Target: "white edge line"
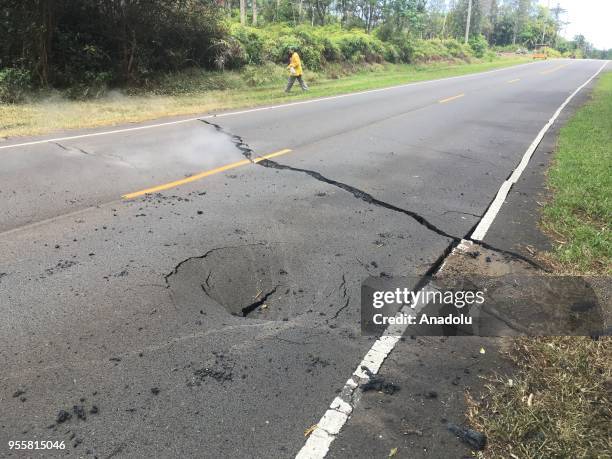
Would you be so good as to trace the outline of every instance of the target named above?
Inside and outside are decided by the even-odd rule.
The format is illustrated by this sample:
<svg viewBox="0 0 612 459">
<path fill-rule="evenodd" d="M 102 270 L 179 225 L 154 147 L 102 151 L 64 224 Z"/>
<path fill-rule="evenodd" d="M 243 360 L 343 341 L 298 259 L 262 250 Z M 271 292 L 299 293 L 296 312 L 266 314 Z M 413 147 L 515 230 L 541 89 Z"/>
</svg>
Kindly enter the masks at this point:
<svg viewBox="0 0 612 459">
<path fill-rule="evenodd" d="M 360 383 L 369 379 L 368 375 L 362 370 L 362 366 L 367 367 L 373 375 L 377 374 L 384 361 L 393 350 L 407 328 L 407 325 L 390 325 L 378 340 L 377 339 L 351 376 L 342 389 L 340 395 L 335 398 L 301 449 L 296 455 L 296 459 L 321 459 L 326 456 L 332 443 L 352 414 L 354 407 L 354 403 L 350 403 L 345 400 L 353 401 L 354 393 Z M 503 183 L 492 204 L 472 235 L 471 240 L 482 240 L 502 205 L 511 187 L 518 179 L 526 167 L 535 150 L 548 130 L 574 96 L 595 78 L 607 65 L 607 60 L 598 71 L 575 91 L 570 95 L 540 132 L 509 179 Z M 400 311 L 404 313 L 417 314 L 426 304 L 420 304 L 413 308 L 406 306 L 402 307 Z M 462 240 L 452 252 L 465 251 L 472 245 L 471 241 Z M 430 288 L 427 284 L 422 290 Z M 445 267 L 443 263 L 440 271 Z"/>
<path fill-rule="evenodd" d="M 532 156 L 548 131 L 560 115 L 563 110 L 576 95 L 596 77 L 602 72 L 604 68 L 608 65 L 609 61 L 605 61 L 603 65 L 584 83 L 575 90 L 563 103 L 540 131 L 523 156 L 519 164 L 508 179 L 501 186 L 494 200 L 489 207 L 472 234 L 471 239 L 477 241 L 482 240 L 486 235 L 503 204 L 511 188 L 518 181 L 528 164 Z"/>
<path fill-rule="evenodd" d="M 148 129 L 185 123 L 199 120 L 231 116 L 295 106 L 321 102 L 343 98 L 397 89 L 419 85 L 429 84 L 457 79 L 475 77 L 492 73 L 509 70 L 531 65 L 538 64 L 533 62 L 529 62 L 524 64 L 514 65 L 488 71 L 437 79 L 409 83 L 381 88 L 325 97 L 270 106 L 254 108 L 231 112 L 205 115 L 179 120 L 134 127 L 117 129 L 92 133 L 39 140 L 0 146 L 0 150 L 56 142 L 121 133 Z"/>
</svg>

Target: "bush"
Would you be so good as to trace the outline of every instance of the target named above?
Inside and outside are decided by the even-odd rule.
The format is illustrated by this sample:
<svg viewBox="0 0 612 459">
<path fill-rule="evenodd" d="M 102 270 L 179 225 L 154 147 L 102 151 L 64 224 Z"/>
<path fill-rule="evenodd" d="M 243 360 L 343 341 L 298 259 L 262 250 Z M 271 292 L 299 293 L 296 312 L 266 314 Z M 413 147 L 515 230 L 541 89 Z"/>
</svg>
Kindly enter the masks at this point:
<svg viewBox="0 0 612 459">
<path fill-rule="evenodd" d="M 266 38 L 264 33 L 258 29 L 236 25 L 232 29 L 232 38 L 238 42 L 243 52 L 243 59 L 246 64 L 260 64 L 266 60 L 264 53 L 264 47 Z"/>
<path fill-rule="evenodd" d="M 401 51 L 397 46 L 392 43 L 383 43 L 383 57 L 385 61 L 392 63 L 398 63 L 402 61 L 401 56 Z"/>
<path fill-rule="evenodd" d="M 85 71 L 79 80 L 72 83 L 68 88 L 65 94 L 70 98 L 77 99 L 97 98 L 102 96 L 107 93 L 110 85 L 113 80 L 113 76 L 112 72 L 105 72 Z"/>
<path fill-rule="evenodd" d="M 383 43 L 378 38 L 368 35 L 361 31 L 348 31 L 332 36 L 332 40 L 336 43 L 340 50 L 343 58 L 347 61 L 352 63 L 367 62 L 371 63 L 376 62 L 381 62 L 384 60 L 383 56 L 385 51 Z"/>
<path fill-rule="evenodd" d="M 241 76 L 248 86 L 257 87 L 268 84 L 281 84 L 287 77 L 287 73 L 284 67 L 269 62 L 259 66 L 253 65 L 249 65 L 244 68 L 241 73 Z"/>
<path fill-rule="evenodd" d="M 473 37 L 469 40 L 469 45 L 473 52 L 476 57 L 481 58 L 484 56 L 488 49 L 488 43 L 486 39 L 482 34 L 477 36 Z"/>
<path fill-rule="evenodd" d="M 24 97 L 31 88 L 32 79 L 30 73 L 26 70 L 15 68 L 9 68 L 0 70 L 0 102 L 9 103 L 15 103 L 23 101 Z"/>
<path fill-rule="evenodd" d="M 562 57 L 562 53 L 555 49 L 550 47 L 547 47 L 545 51 L 547 57 L 555 58 Z"/>
<path fill-rule="evenodd" d="M 455 58 L 466 60 L 473 56 L 473 51 L 470 46 L 460 42 L 455 39 L 447 39 L 443 40 L 443 44 L 449 52 L 451 56 Z"/>
<path fill-rule="evenodd" d="M 451 53 L 441 40 L 415 40 L 412 45 L 412 61 L 417 63 L 448 59 L 452 57 Z"/>
<path fill-rule="evenodd" d="M 242 43 L 235 38 L 230 36 L 226 39 L 218 39 L 213 41 L 211 48 L 214 53 L 214 67 L 219 70 L 239 68 L 248 63 L 249 57 Z"/>
</svg>

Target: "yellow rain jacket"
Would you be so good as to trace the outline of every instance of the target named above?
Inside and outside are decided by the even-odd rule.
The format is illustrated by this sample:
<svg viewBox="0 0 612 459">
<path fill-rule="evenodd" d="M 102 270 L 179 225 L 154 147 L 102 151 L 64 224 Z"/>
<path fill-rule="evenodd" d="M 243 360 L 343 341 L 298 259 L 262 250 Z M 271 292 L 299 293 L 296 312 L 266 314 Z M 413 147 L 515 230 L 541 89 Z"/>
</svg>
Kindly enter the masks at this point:
<svg viewBox="0 0 612 459">
<path fill-rule="evenodd" d="M 301 76 L 302 74 L 302 69 L 301 60 L 297 52 L 294 52 L 291 57 L 289 67 L 288 65 L 288 70 L 290 71 L 290 75 L 296 76 Z M 291 68 L 295 69 L 295 73 L 291 73 Z"/>
</svg>

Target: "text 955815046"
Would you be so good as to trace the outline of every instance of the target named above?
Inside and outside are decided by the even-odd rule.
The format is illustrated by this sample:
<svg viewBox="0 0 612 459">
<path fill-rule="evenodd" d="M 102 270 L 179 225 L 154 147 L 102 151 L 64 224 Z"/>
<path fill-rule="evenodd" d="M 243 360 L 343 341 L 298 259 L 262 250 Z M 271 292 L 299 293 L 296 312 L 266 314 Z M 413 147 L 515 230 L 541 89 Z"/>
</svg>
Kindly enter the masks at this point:
<svg viewBox="0 0 612 459">
<path fill-rule="evenodd" d="M 12 440 L 8 442 L 9 449 L 20 450 L 47 450 L 58 449 L 62 450 L 66 448 L 65 441 L 39 440 L 18 440 L 12 441 Z"/>
</svg>

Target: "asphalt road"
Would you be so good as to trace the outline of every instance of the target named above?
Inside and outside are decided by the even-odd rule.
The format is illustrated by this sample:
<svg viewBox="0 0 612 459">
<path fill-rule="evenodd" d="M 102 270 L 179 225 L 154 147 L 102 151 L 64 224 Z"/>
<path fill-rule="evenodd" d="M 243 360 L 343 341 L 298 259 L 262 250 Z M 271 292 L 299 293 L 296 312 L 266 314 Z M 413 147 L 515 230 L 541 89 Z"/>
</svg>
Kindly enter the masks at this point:
<svg viewBox="0 0 612 459">
<path fill-rule="evenodd" d="M 69 448 L 51 454 L 99 457 L 293 457 L 304 445 L 304 430 L 316 423 L 374 341 L 359 334 L 360 283 L 369 275 L 422 275 L 438 263 L 455 239 L 468 236 L 541 128 L 570 94 L 601 67 L 602 62 L 553 60 L 468 76 L 239 113 L 128 126 L 110 134 L 109 128 L 30 139 L 10 139 L 0 144 L 0 363 L 0 456 L 9 455 L 8 440 L 64 440 Z M 72 418 L 57 424 L 59 410 L 71 411 Z M 85 416 L 79 417 L 74 406 L 84 406 Z"/>
</svg>

